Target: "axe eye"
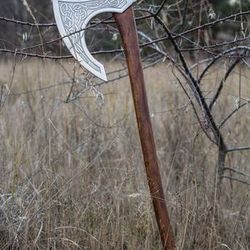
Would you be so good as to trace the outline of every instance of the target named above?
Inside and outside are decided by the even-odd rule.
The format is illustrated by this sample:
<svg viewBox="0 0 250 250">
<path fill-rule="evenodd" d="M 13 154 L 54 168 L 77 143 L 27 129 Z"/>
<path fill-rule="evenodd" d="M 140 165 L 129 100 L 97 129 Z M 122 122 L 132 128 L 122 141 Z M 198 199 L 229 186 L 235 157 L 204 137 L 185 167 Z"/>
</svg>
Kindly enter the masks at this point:
<svg viewBox="0 0 250 250">
<path fill-rule="evenodd" d="M 60 33 L 63 38 L 65 44 L 70 52 L 81 65 L 93 74 L 103 80 L 107 82 L 107 77 L 105 71 L 104 66 L 93 57 L 89 51 L 86 44 L 85 37 L 85 31 L 88 24 L 91 19 L 98 14 L 107 12 L 122 13 L 136 1 L 134 0 L 91 0 L 53 0 L 53 7 L 55 19 Z"/>
</svg>

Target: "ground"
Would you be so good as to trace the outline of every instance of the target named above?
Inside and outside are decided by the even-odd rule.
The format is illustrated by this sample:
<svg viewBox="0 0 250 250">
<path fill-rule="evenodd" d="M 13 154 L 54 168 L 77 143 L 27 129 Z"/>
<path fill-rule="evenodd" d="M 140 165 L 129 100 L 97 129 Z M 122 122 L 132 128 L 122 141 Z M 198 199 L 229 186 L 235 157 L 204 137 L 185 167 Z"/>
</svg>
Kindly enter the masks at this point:
<svg viewBox="0 0 250 250">
<path fill-rule="evenodd" d="M 0 218 L 0 249 L 162 249 L 152 208 L 144 170 L 128 79 L 124 78 L 100 87 L 85 88 L 86 81 L 79 81 L 82 71 L 72 61 L 66 62 L 19 60 L 15 61 L 2 61 L 0 68 L 1 103 L 0 110 L 0 160 L 1 174 L 0 189 L 1 195 Z M 224 179 L 220 187 L 216 183 L 216 174 L 217 148 L 206 138 L 199 125 L 189 102 L 174 75 L 172 66 L 166 62 L 145 70 L 145 75 L 157 149 L 168 209 L 169 209 L 178 249 L 248 249 L 250 244 L 249 201 L 249 185 Z M 239 82 L 242 90 L 242 98 L 249 99 L 249 69 L 237 68 L 228 81 L 214 112 L 217 122 L 221 121 L 237 102 Z M 224 128 L 223 132 L 232 146 L 250 146 L 249 107 L 245 106 Z M 202 88 L 209 95 L 224 75 L 226 64 L 217 64 L 209 73 L 203 83 Z M 229 154 L 226 162 L 227 166 L 249 173 L 249 165 L 250 155 L 248 151 Z M 77 80 L 72 94 L 82 94 L 66 103 L 74 74 Z M 120 62 L 104 62 L 108 71 L 116 69 Z"/>
</svg>

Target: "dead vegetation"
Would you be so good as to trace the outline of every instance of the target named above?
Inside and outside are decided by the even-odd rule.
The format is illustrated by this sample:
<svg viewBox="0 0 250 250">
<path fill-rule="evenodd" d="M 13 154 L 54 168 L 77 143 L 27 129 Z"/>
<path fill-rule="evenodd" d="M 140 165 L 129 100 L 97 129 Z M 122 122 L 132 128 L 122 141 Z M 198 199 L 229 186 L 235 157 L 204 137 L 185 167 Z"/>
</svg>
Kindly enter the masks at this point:
<svg viewBox="0 0 250 250">
<path fill-rule="evenodd" d="M 82 71 L 71 62 L 62 64 L 42 61 L 14 62 L 1 62 L 1 71 L 0 150 L 1 181 L 0 188 L 1 195 L 0 212 L 0 249 L 162 249 L 152 209 L 146 181 L 128 81 L 124 79 L 99 87 L 90 86 L 80 80 Z M 216 179 L 217 148 L 206 138 L 195 116 L 189 101 L 184 94 L 170 65 L 164 64 L 145 70 L 150 105 L 160 164 L 167 201 L 179 249 L 248 249 L 250 243 L 249 202 L 249 185 L 228 179 L 223 179 L 221 187 L 217 191 Z M 249 72 L 243 67 L 237 67 L 226 82 L 219 100 L 215 104 L 213 112 L 218 124 L 239 104 L 239 82 L 241 87 L 241 100 L 249 100 Z M 249 106 L 245 105 L 222 130 L 224 137 L 232 147 L 250 145 Z M 249 182 L 249 151 L 230 152 L 226 160 L 227 176 L 235 178 L 232 169 L 237 170 L 237 178 L 245 182 Z M 224 64 L 216 64 L 202 82 L 202 87 L 206 97 L 213 96 L 213 91 L 223 77 L 228 66 Z M 68 93 L 78 97 L 67 102 Z M 107 67 L 115 70 L 116 63 L 111 62 Z M 73 89 L 69 77 L 75 79 Z"/>
</svg>

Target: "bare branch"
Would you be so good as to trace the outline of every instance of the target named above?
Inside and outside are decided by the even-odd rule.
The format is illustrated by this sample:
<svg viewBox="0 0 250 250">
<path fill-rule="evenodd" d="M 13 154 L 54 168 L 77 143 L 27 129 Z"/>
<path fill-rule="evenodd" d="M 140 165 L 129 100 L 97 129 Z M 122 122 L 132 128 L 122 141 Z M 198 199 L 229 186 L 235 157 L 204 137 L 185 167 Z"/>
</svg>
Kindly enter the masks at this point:
<svg viewBox="0 0 250 250">
<path fill-rule="evenodd" d="M 15 25 L 20 25 L 33 27 L 37 27 L 37 26 L 46 28 L 51 27 L 56 27 L 56 24 L 54 23 L 49 23 L 47 24 L 43 23 L 45 24 L 37 23 L 38 24 L 34 23 L 28 22 L 17 20 L 4 17 L 0 17 L 0 21 L 2 21 L 17 24 Z"/>
<path fill-rule="evenodd" d="M 245 146 L 247 147 L 243 147 L 233 148 L 227 149 L 228 154 L 229 152 L 244 151 L 250 150 L 250 146 Z"/>
<path fill-rule="evenodd" d="M 219 128 L 222 128 L 225 124 L 231 117 L 237 113 L 237 111 L 238 111 L 250 103 L 250 101 L 246 101 L 246 102 L 239 105 L 240 106 L 236 108 L 225 117 L 227 118 L 223 118 L 225 119 L 220 123 Z"/>
<path fill-rule="evenodd" d="M 221 176 L 222 178 L 227 179 L 238 182 L 243 184 L 248 185 L 250 186 L 250 183 L 246 181 L 235 178 L 234 177 L 226 176 L 222 175 L 224 176 Z"/>
<path fill-rule="evenodd" d="M 225 171 L 228 170 L 238 174 L 246 177 L 250 177 L 250 175 L 236 169 L 225 167 L 227 168 L 224 168 Z"/>
<path fill-rule="evenodd" d="M 220 85 L 219 85 L 216 93 L 212 99 L 209 105 L 209 109 L 212 110 L 213 106 L 217 100 L 223 88 L 225 82 L 230 75 L 233 70 L 236 66 L 241 60 L 241 58 L 237 58 L 234 63 L 230 66 L 225 75 L 223 79 L 222 81 L 221 79 Z"/>
</svg>

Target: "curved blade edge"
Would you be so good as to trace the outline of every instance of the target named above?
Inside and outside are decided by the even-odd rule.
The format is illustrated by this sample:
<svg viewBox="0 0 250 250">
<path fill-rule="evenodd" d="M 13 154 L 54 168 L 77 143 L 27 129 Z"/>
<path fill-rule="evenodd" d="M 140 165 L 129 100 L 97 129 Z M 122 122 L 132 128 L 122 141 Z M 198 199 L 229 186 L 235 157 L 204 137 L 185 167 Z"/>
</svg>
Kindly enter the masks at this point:
<svg viewBox="0 0 250 250">
<path fill-rule="evenodd" d="M 53 0 L 53 6 L 54 14 L 58 29 L 61 35 L 66 46 L 74 57 L 83 67 L 102 80 L 107 81 L 107 77 L 104 66 L 93 57 L 89 51 L 86 44 L 85 37 L 85 30 L 90 20 L 95 16 L 101 13 L 108 12 L 122 13 L 137 0 L 119 0 L 112 4 L 112 2 L 103 0 L 94 0 L 90 1 L 86 0 Z"/>
</svg>

